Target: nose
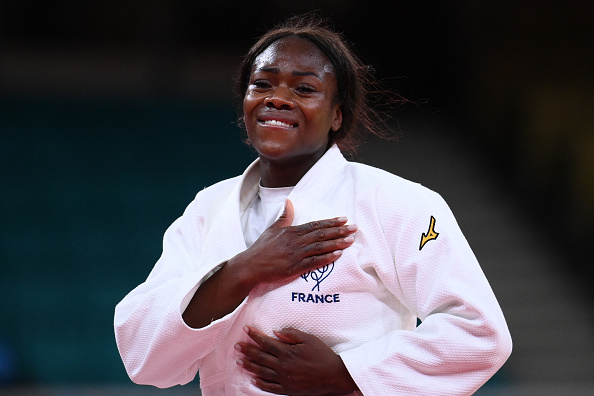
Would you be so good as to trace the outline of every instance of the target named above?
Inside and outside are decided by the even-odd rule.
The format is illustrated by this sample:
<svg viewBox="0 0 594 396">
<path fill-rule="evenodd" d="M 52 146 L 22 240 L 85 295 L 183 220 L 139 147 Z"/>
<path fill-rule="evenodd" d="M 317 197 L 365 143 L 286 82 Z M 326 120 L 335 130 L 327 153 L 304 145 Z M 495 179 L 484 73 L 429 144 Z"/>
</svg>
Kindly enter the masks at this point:
<svg viewBox="0 0 594 396">
<path fill-rule="evenodd" d="M 266 99 L 266 104 L 268 107 L 272 107 L 276 109 L 282 109 L 289 110 L 294 108 L 294 103 L 290 95 L 289 90 L 280 87 L 270 92 L 270 93 Z"/>
</svg>

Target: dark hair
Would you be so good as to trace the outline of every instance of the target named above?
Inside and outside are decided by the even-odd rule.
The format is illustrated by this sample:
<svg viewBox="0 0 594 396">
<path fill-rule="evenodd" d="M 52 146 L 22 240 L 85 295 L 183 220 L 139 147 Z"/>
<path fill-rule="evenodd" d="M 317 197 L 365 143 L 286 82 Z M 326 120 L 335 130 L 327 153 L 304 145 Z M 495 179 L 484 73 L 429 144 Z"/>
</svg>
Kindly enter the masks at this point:
<svg viewBox="0 0 594 396">
<path fill-rule="evenodd" d="M 342 127 L 336 131 L 331 131 L 329 136 L 330 144 L 335 143 L 346 153 L 354 153 L 359 143 L 359 139 L 363 134 L 368 133 L 387 138 L 389 134 L 382 117 L 376 109 L 378 99 L 388 104 L 401 103 L 407 101 L 400 96 L 396 99 L 384 100 L 387 91 L 380 89 L 372 73 L 372 68 L 364 64 L 351 49 L 349 45 L 341 34 L 331 29 L 318 16 L 311 14 L 307 14 L 303 16 L 295 16 L 265 33 L 250 49 L 244 58 L 241 64 L 237 80 L 237 90 L 240 98 L 244 97 L 248 87 L 252 67 L 256 57 L 269 47 L 274 42 L 285 37 L 296 36 L 308 40 L 316 45 L 332 63 L 338 87 L 337 102 L 341 103 L 342 117 Z"/>
</svg>

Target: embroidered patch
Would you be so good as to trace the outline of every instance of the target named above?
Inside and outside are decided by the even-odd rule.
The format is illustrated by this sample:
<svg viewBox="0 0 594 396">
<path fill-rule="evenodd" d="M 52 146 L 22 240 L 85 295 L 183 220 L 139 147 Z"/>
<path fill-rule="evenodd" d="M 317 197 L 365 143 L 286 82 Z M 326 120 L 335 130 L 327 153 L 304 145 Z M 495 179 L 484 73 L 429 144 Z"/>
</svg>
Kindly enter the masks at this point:
<svg viewBox="0 0 594 396">
<path fill-rule="evenodd" d="M 328 277 L 334 268 L 334 261 L 331 264 L 321 267 L 313 271 L 309 271 L 301 276 L 306 282 L 308 282 L 308 278 L 314 281 L 315 284 L 311 291 L 315 290 L 320 291 L 320 283 Z"/>
<path fill-rule="evenodd" d="M 436 239 L 438 237 L 439 233 L 436 232 L 434 226 L 435 228 L 436 219 L 432 216 L 431 216 L 429 228 L 427 232 L 428 233 L 423 233 L 421 239 L 419 249 L 420 251 L 428 241 Z"/>
<path fill-rule="evenodd" d="M 321 303 L 323 304 L 340 303 L 340 294 L 318 294 L 314 293 L 292 292 L 291 297 L 291 301 L 301 303 L 312 303 L 316 304 Z M 332 263 L 301 275 L 302 280 L 303 278 L 308 284 L 311 279 L 315 284 L 311 290 L 320 292 L 320 285 L 332 272 L 334 268 L 334 261 Z"/>
</svg>

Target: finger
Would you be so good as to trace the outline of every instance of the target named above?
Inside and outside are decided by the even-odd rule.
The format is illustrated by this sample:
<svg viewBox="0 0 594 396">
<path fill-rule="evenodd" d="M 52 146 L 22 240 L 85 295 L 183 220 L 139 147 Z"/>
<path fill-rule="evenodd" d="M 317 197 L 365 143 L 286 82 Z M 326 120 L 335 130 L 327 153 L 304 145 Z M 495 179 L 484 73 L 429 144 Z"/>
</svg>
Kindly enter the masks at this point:
<svg viewBox="0 0 594 396">
<path fill-rule="evenodd" d="M 279 331 L 273 331 L 274 334 L 282 341 L 288 344 L 299 344 L 304 342 L 308 338 L 309 334 L 294 328 L 290 327 L 288 328 L 284 328 Z"/>
<path fill-rule="evenodd" d="M 275 228 L 279 228 L 291 226 L 294 218 L 294 208 L 292 202 L 287 198 L 285 202 L 285 207 L 283 212 L 279 218 L 270 226 Z"/>
<path fill-rule="evenodd" d="M 345 225 L 337 227 L 319 228 L 312 231 L 302 236 L 312 243 L 316 241 L 324 241 L 338 239 L 342 238 L 347 237 L 354 234 L 358 229 L 357 225 L 350 224 L 352 225 Z"/>
<path fill-rule="evenodd" d="M 264 391 L 274 394 L 284 395 L 288 393 L 287 392 L 281 384 L 273 382 L 269 382 L 259 378 L 254 378 L 253 380 L 252 378 L 252 383 L 258 388 Z"/>
<path fill-rule="evenodd" d="M 302 224 L 294 227 L 298 234 L 304 235 L 319 229 L 334 227 L 339 227 L 344 225 L 348 221 L 347 217 L 339 217 L 328 219 L 318 220 Z"/>
<path fill-rule="evenodd" d="M 326 241 L 315 241 L 311 243 L 305 245 L 301 248 L 302 256 L 306 257 L 323 254 L 345 249 L 350 246 L 354 243 L 354 236 L 348 236 L 344 238 L 330 240 Z"/>
<path fill-rule="evenodd" d="M 259 378 L 268 382 L 278 382 L 279 378 L 278 373 L 274 370 L 268 367 L 261 365 L 256 362 L 251 361 L 247 359 L 237 359 L 236 364 L 255 375 Z"/>
<path fill-rule="evenodd" d="M 280 341 L 261 332 L 249 326 L 244 326 L 244 330 L 248 335 L 262 350 L 271 354 L 274 356 L 279 357 L 282 353 L 284 349 L 285 345 Z"/>
<path fill-rule="evenodd" d="M 305 258 L 300 261 L 296 271 L 307 271 L 313 269 L 322 267 L 328 265 L 333 262 L 337 260 L 342 254 L 342 250 L 337 250 L 332 252 L 323 254 L 313 255 Z"/>
<path fill-rule="evenodd" d="M 235 349 L 242 353 L 246 359 L 260 366 L 267 367 L 273 369 L 277 366 L 278 362 L 278 358 L 275 356 L 265 351 L 256 345 L 243 343 L 238 343 L 235 345 Z"/>
<path fill-rule="evenodd" d="M 346 226 L 317 229 L 305 235 L 301 236 L 301 241 L 300 241 L 302 257 L 306 257 L 319 254 L 329 253 L 338 250 L 342 250 L 350 246 L 354 243 L 354 237 L 353 235 L 358 229 L 356 225 L 350 225 Z"/>
</svg>

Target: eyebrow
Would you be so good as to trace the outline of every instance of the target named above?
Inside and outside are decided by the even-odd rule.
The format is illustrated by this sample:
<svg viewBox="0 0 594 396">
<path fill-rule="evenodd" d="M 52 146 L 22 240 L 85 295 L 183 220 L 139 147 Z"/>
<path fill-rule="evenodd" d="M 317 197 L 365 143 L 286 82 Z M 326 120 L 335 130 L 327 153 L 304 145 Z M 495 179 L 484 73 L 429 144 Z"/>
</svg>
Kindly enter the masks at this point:
<svg viewBox="0 0 594 396">
<path fill-rule="evenodd" d="M 320 80 L 322 80 L 322 79 L 317 73 L 309 71 L 297 71 L 297 70 L 292 72 L 293 77 L 294 76 L 311 76 L 315 77 Z M 261 67 L 263 68 L 259 68 L 255 71 L 258 71 L 269 72 L 275 74 L 279 74 L 281 69 L 277 68 L 267 67 Z"/>
</svg>

